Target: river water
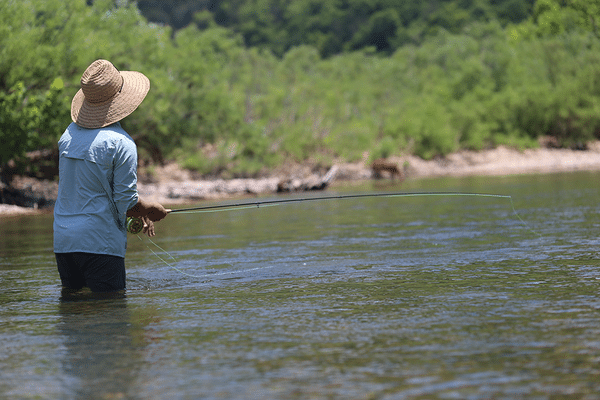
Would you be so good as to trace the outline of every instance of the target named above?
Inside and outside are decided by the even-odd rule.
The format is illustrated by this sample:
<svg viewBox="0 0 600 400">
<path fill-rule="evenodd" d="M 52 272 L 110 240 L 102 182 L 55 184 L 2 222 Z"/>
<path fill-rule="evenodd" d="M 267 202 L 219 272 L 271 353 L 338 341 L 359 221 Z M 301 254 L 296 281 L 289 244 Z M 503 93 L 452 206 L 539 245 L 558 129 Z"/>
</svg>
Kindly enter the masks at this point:
<svg viewBox="0 0 600 400">
<path fill-rule="evenodd" d="M 598 258 L 600 219 L 598 173 L 571 173 L 554 175 L 431 179 L 405 182 L 402 186 L 356 186 L 331 189 L 326 195 L 388 191 L 454 191 L 511 195 L 517 216 L 508 198 L 435 196 L 314 201 L 262 208 L 197 214 L 174 214 L 157 224 L 158 235 L 153 242 L 130 235 L 127 260 L 128 288 L 125 295 L 99 299 L 85 293 L 75 298 L 62 299 L 52 251 L 52 215 L 0 217 L 0 399 L 492 399 L 600 399 L 600 273 Z"/>
</svg>

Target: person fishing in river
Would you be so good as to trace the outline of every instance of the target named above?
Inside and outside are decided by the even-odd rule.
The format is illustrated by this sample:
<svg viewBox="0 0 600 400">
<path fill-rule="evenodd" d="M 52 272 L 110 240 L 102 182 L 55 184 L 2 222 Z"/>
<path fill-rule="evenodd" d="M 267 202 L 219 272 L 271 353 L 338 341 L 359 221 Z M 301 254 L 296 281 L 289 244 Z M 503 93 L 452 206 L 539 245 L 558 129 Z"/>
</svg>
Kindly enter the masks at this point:
<svg viewBox="0 0 600 400">
<path fill-rule="evenodd" d="M 137 190 L 137 149 L 133 140 L 121 126 L 120 121 L 137 109 L 149 91 L 150 85 L 149 79 L 142 73 L 134 71 L 120 71 L 108 60 L 96 60 L 86 69 L 81 78 L 81 88 L 72 99 L 71 112 L 72 121 L 59 140 L 59 188 L 54 210 L 54 251 L 63 290 L 78 290 L 87 286 L 94 292 L 113 292 L 122 290 L 126 288 L 125 258 L 127 242 L 127 217 L 140 218 L 143 223 L 143 232 L 151 236 L 156 235 L 153 222 L 163 220 L 169 211 L 160 204 L 141 199 Z"/>
</svg>

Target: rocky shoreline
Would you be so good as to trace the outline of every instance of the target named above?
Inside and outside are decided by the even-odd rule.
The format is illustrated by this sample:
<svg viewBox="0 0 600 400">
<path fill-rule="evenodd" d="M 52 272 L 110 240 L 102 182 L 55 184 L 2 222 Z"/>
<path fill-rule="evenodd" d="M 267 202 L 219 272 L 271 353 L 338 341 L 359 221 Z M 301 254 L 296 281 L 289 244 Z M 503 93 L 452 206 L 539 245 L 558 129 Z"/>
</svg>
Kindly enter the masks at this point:
<svg viewBox="0 0 600 400">
<path fill-rule="evenodd" d="M 181 169 L 175 164 L 152 168 L 152 172 L 141 169 L 138 189 L 142 197 L 168 205 L 196 203 L 203 200 L 275 193 L 314 190 L 321 190 L 336 182 L 363 181 L 375 178 L 374 171 L 365 162 L 336 164 L 331 169 L 316 171 L 309 166 L 291 166 L 274 172 L 272 176 L 254 179 L 195 179 L 191 172 Z M 600 142 L 589 143 L 586 150 L 577 150 L 544 148 L 519 151 L 505 147 L 482 151 L 461 151 L 440 159 L 426 161 L 414 156 L 388 158 L 385 162 L 397 166 L 402 173 L 404 179 L 418 179 L 443 176 L 506 175 L 579 171 L 600 171 Z M 16 177 L 10 187 L 0 187 L 4 204 L 0 204 L 0 215 L 8 215 L 48 211 L 56 198 L 58 186 L 57 182 L 23 177 Z M 11 201 L 12 196 L 20 196 L 20 202 Z"/>
</svg>

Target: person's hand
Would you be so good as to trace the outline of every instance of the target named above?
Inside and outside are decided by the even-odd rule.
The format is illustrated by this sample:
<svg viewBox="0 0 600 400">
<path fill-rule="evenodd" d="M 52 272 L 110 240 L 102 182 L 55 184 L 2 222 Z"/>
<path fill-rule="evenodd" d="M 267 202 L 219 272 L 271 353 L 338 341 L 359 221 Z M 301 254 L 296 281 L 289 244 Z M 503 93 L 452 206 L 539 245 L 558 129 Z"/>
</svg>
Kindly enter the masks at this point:
<svg viewBox="0 0 600 400">
<path fill-rule="evenodd" d="M 143 225 L 143 231 L 141 231 L 149 236 L 147 237 L 154 237 L 155 235 L 155 230 L 153 221 L 151 220 L 147 217 L 142 217 Z"/>
<path fill-rule="evenodd" d="M 170 210 L 165 209 L 161 204 L 157 203 L 152 203 L 148 208 L 147 216 L 151 221 L 155 222 L 164 219 Z"/>
<path fill-rule="evenodd" d="M 138 200 L 137 204 L 127 211 L 126 215 L 129 217 L 147 217 L 150 221 L 155 222 L 164 219 L 171 210 L 166 209 L 160 204 L 156 202 L 149 202 L 145 200 L 139 199 Z"/>
</svg>

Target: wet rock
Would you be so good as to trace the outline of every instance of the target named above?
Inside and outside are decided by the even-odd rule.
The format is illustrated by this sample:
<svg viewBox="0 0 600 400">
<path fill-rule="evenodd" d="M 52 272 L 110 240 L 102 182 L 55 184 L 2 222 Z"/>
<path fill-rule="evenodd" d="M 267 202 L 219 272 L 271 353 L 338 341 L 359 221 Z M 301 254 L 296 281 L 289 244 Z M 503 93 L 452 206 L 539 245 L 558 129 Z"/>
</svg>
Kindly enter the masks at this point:
<svg viewBox="0 0 600 400">
<path fill-rule="evenodd" d="M 54 181 L 44 180 L 39 180 L 34 178 L 18 176 L 12 179 L 10 186 L 0 182 L 0 204 L 14 205 L 22 207 L 34 208 L 35 209 L 52 207 L 56 201 L 58 190 L 58 183 Z"/>
<path fill-rule="evenodd" d="M 281 180 L 277 185 L 277 192 L 280 193 L 291 192 L 308 191 L 323 190 L 327 188 L 334 179 L 338 171 L 338 167 L 334 165 L 324 176 L 320 176 L 313 174 L 303 179 L 298 178 Z"/>
</svg>

